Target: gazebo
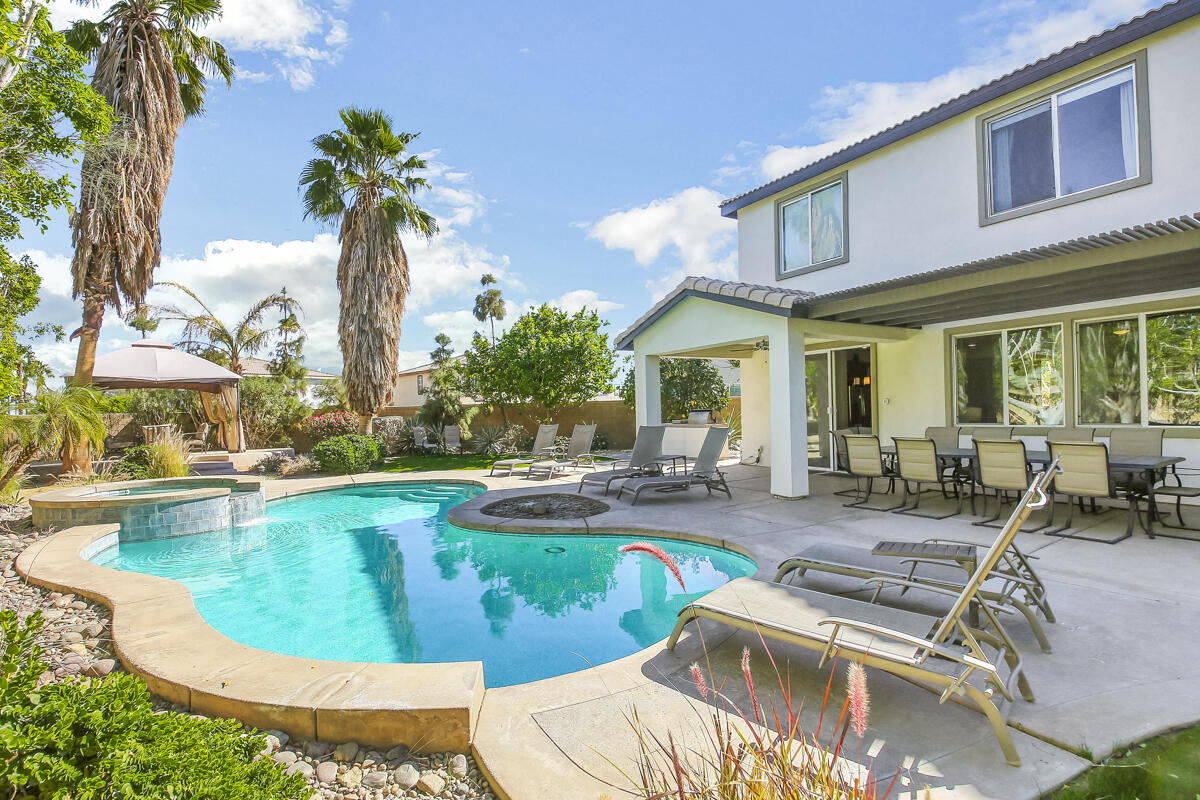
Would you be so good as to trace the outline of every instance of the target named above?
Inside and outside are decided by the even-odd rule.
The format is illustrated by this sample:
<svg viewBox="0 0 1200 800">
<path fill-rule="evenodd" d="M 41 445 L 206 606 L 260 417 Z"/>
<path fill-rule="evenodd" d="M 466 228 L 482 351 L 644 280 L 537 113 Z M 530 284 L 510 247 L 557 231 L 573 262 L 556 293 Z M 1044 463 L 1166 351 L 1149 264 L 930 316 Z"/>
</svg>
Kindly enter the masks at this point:
<svg viewBox="0 0 1200 800">
<path fill-rule="evenodd" d="M 207 360 L 176 349 L 170 343 L 155 339 L 141 339 L 127 348 L 96 357 L 91 384 L 99 388 L 128 389 L 187 389 L 199 392 L 208 421 L 218 426 L 220 440 L 229 452 L 243 452 L 245 448 L 240 415 L 239 375 Z"/>
</svg>

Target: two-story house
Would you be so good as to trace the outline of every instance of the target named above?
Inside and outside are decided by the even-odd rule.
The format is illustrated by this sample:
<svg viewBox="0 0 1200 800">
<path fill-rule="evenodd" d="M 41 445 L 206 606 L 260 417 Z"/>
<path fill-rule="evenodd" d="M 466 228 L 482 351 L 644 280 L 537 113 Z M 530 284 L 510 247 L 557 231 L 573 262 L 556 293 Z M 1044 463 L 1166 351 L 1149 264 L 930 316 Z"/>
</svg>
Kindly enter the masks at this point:
<svg viewBox="0 0 1200 800">
<path fill-rule="evenodd" d="M 743 456 L 771 467 L 771 492 L 784 498 L 807 495 L 809 470 L 831 467 L 833 429 L 861 426 L 882 437 L 920 435 L 930 425 L 963 425 L 964 442 L 993 426 L 1035 439 L 1054 426 L 1092 427 L 1101 439 L 1113 426 L 1167 426 L 1164 451 L 1200 461 L 1200 81 L 1200 0 L 1178 0 L 1004 76 L 721 205 L 720 214 L 738 220 L 738 282 L 689 277 L 616 340 L 635 355 L 638 424 L 660 421 L 658 358 L 666 356 L 741 359 Z"/>
</svg>

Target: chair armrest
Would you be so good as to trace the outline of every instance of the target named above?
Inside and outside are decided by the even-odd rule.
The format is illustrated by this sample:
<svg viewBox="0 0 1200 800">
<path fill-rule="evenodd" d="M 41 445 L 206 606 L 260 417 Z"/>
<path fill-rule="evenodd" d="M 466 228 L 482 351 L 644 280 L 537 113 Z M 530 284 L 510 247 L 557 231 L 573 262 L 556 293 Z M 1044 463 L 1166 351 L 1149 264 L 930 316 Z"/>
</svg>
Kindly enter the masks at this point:
<svg viewBox="0 0 1200 800">
<path fill-rule="evenodd" d="M 958 652 L 944 647 L 927 639 L 862 621 L 839 617 L 827 617 L 817 622 L 819 626 L 834 625 L 835 629 L 830 639 L 831 645 L 835 641 L 838 629 L 844 627 L 912 645 L 951 660 L 988 672 L 995 673 L 997 668 L 988 662 L 965 653 Z M 871 653 L 877 657 L 886 657 L 880 653 Z"/>
<path fill-rule="evenodd" d="M 868 584 L 875 583 L 881 588 L 885 585 L 902 586 L 908 589 L 916 589 L 951 597 L 956 598 L 963 592 L 950 590 L 926 584 L 903 579 L 877 577 L 867 579 L 863 582 Z M 1012 609 L 992 603 L 986 601 L 976 593 L 972 600 L 996 612 L 1008 614 L 1015 613 Z"/>
</svg>

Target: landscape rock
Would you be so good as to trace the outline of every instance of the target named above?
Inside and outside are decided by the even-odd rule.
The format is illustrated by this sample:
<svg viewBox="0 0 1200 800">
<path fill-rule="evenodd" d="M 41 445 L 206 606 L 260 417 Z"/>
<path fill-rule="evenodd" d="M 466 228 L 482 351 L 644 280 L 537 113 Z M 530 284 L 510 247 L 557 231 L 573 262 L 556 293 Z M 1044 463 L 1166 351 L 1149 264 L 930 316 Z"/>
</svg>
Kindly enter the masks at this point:
<svg viewBox="0 0 1200 800">
<path fill-rule="evenodd" d="M 284 750 L 273 754 L 272 760 L 279 764 L 286 765 L 290 765 L 296 762 L 299 756 L 294 751 Z"/>
<path fill-rule="evenodd" d="M 417 789 L 433 796 L 437 796 L 444 790 L 446 783 L 444 778 L 434 772 L 424 772 L 420 777 L 416 785 Z"/>
<path fill-rule="evenodd" d="M 393 779 L 402 789 L 406 790 L 415 786 L 418 782 L 420 778 L 420 774 L 416 767 L 410 763 L 404 763 L 393 772 Z"/>
<path fill-rule="evenodd" d="M 304 754 L 311 758 L 321 758 L 327 755 L 331 749 L 331 745 L 327 743 L 318 741 L 310 741 L 305 744 L 303 750 Z"/>
<path fill-rule="evenodd" d="M 450 767 L 451 774 L 458 778 L 465 778 L 468 772 L 468 763 L 465 755 L 457 754 L 451 758 Z"/>
<path fill-rule="evenodd" d="M 104 677 L 111 673 L 117 664 L 114 659 L 102 659 L 89 664 L 83 668 L 83 674 L 92 677 Z"/>
<path fill-rule="evenodd" d="M 399 744 L 388 751 L 386 755 L 387 760 L 391 762 L 402 762 L 407 759 L 411 751 L 407 745 L 403 744 Z"/>
<path fill-rule="evenodd" d="M 337 777 L 337 781 L 344 786 L 351 788 L 356 788 L 362 783 L 363 775 L 362 769 L 358 766 L 354 766 Z"/>
<path fill-rule="evenodd" d="M 381 788 L 386 784 L 388 775 L 387 771 L 371 771 L 362 776 L 362 786 L 371 789 L 376 789 Z"/>
<path fill-rule="evenodd" d="M 338 745 L 333 752 L 333 757 L 335 761 L 344 762 L 350 762 L 354 761 L 360 749 L 358 744 L 354 742 L 347 742 Z"/>
<path fill-rule="evenodd" d="M 329 784 L 333 783 L 336 779 L 338 774 L 338 766 L 336 762 L 330 761 L 324 761 L 317 765 L 315 773 L 317 780 L 322 783 Z"/>
<path fill-rule="evenodd" d="M 285 769 L 285 775 L 301 774 L 306 779 L 313 777 L 314 773 L 314 767 L 307 762 L 297 760 Z"/>
</svg>

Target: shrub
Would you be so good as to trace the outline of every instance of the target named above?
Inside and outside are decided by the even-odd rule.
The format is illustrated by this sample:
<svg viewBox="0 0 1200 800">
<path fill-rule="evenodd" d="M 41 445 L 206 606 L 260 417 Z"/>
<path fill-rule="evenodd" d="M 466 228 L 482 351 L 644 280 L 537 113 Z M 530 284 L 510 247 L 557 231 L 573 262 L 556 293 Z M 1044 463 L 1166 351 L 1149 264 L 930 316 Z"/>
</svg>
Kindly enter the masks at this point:
<svg viewBox="0 0 1200 800">
<path fill-rule="evenodd" d="M 290 445 L 290 439 L 285 435 L 286 430 L 298 424 L 307 416 L 309 410 L 283 381 L 265 377 L 252 377 L 241 380 L 241 405 L 243 428 L 249 448 L 259 448 Z"/>
<path fill-rule="evenodd" d="M 299 425 L 301 432 L 307 436 L 314 445 L 320 442 L 333 437 L 354 434 L 358 432 L 358 416 L 348 411 L 335 411 L 327 413 L 314 415 L 303 420 Z"/>
<path fill-rule="evenodd" d="M 247 735 L 234 720 L 193 718 L 179 713 L 155 713 L 146 685 L 133 675 L 115 674 L 103 680 L 70 680 L 37 687 L 39 676 L 48 668 L 34 640 L 41 625 L 40 614 L 33 614 L 22 628 L 13 610 L 0 611 L 0 628 L 5 642 L 0 662 L 0 791 L 5 797 L 71 798 L 75 800 L 110 800 L 133 797 L 149 800 L 173 798 L 227 798 L 231 800 L 297 800 L 309 795 L 302 776 L 284 777 L 282 767 L 267 759 L 254 759 L 263 746 L 261 737 Z"/>
<path fill-rule="evenodd" d="M 495 455 L 513 452 L 517 450 L 517 444 L 527 438 L 527 433 L 521 425 L 495 425 L 483 426 L 472 435 L 472 443 L 476 452 Z"/>
<path fill-rule="evenodd" d="M 313 473 L 317 471 L 317 464 L 313 459 L 307 456 L 291 456 L 281 453 L 270 453 L 255 464 L 252 471 L 262 474 L 276 474 L 286 477 Z"/>
<path fill-rule="evenodd" d="M 376 418 L 373 422 L 374 433 L 382 442 L 384 456 L 392 456 L 412 452 L 414 448 L 413 422 L 401 417 L 389 417 L 385 418 Z"/>
<path fill-rule="evenodd" d="M 610 444 L 606 434 L 598 430 L 597 430 L 594 435 L 592 447 L 592 452 L 597 452 L 608 451 L 610 448 Z"/>
<path fill-rule="evenodd" d="M 128 448 L 117 466 L 117 471 L 125 473 L 135 479 L 146 479 L 184 477 L 190 474 L 187 451 L 182 434 L 176 431 L 163 435 L 156 441 L 149 444 Z"/>
<path fill-rule="evenodd" d="M 312 456 L 319 466 L 321 472 L 336 474 L 355 474 L 369 471 L 381 460 L 380 441 L 377 437 L 354 434 L 327 439 L 314 447 Z"/>
</svg>

